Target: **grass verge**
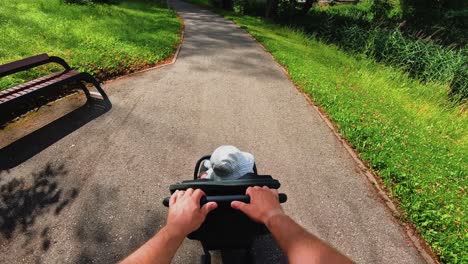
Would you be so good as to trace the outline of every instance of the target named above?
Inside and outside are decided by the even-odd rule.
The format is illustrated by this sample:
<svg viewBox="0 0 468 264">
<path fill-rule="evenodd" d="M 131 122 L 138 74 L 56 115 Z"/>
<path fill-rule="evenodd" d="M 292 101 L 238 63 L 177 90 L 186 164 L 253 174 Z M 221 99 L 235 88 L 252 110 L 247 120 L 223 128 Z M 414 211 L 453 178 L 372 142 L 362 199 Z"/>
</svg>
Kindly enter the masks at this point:
<svg viewBox="0 0 468 264">
<path fill-rule="evenodd" d="M 63 57 L 73 67 L 90 73 L 102 80 L 134 71 L 153 65 L 172 55 L 176 46 L 180 42 L 179 32 L 182 26 L 174 11 L 167 8 L 164 1 L 152 1 L 148 0 L 126 1 L 111 5 L 105 4 L 79 5 L 63 3 L 59 0 L 3 0 L 0 7 L 0 64 L 42 53 Z M 0 90 L 25 81 L 52 71 L 53 67 L 48 66 L 0 79 Z"/>
<path fill-rule="evenodd" d="M 275 58 L 286 67 L 293 81 L 312 97 L 314 101 L 324 109 L 342 134 L 359 153 L 361 158 L 380 176 L 390 195 L 397 199 L 405 214 L 405 218 L 411 221 L 442 261 L 448 263 L 468 263 L 468 257 L 465 252 L 468 247 L 468 221 L 465 211 L 468 206 L 468 197 L 466 193 L 468 184 L 468 124 L 466 105 L 456 105 L 448 100 L 448 88 L 436 83 L 423 84 L 394 68 L 381 65 L 369 59 L 349 54 L 332 45 L 327 45 L 300 32 L 289 28 L 268 23 L 261 19 L 222 12 L 225 17 L 232 20 L 245 29 L 268 49 Z"/>
</svg>

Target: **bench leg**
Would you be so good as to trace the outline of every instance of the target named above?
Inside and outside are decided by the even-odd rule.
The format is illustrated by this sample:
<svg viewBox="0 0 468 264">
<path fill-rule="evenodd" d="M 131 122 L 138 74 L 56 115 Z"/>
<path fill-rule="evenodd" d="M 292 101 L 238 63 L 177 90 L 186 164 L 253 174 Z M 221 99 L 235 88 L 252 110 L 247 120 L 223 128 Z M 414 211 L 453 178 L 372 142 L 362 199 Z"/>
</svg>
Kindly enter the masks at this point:
<svg viewBox="0 0 468 264">
<path fill-rule="evenodd" d="M 87 99 L 91 98 L 91 96 L 90 92 L 87 88 L 86 85 L 81 82 L 80 81 L 80 85 L 79 83 L 81 89 L 82 89 L 85 94 L 87 98 Z"/>
<path fill-rule="evenodd" d="M 93 76 L 88 73 L 81 73 L 80 77 L 83 80 L 94 85 L 97 90 L 105 101 L 109 101 L 109 99 L 107 95 L 102 88 L 99 83 Z M 86 93 L 87 98 L 90 98 L 91 96 L 91 92 L 85 87 L 84 86 L 85 95 Z"/>
</svg>

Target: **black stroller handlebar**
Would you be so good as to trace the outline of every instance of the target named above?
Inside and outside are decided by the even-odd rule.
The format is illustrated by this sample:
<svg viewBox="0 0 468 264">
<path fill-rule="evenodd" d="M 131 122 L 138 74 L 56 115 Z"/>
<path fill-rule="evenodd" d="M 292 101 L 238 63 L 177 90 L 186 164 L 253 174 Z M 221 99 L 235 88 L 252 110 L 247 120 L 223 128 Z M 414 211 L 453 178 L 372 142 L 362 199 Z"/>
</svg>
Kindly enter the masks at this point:
<svg viewBox="0 0 468 264">
<path fill-rule="evenodd" d="M 234 201 L 240 201 L 246 203 L 250 203 L 250 197 L 247 195 L 224 195 L 220 196 L 205 196 L 201 198 L 200 203 L 201 206 L 209 202 L 215 202 L 220 206 L 230 206 L 231 202 Z M 287 201 L 287 195 L 283 193 L 279 193 L 279 203 L 283 203 Z M 163 205 L 167 207 L 169 207 L 169 203 L 170 197 L 166 197 L 163 201 Z"/>
</svg>

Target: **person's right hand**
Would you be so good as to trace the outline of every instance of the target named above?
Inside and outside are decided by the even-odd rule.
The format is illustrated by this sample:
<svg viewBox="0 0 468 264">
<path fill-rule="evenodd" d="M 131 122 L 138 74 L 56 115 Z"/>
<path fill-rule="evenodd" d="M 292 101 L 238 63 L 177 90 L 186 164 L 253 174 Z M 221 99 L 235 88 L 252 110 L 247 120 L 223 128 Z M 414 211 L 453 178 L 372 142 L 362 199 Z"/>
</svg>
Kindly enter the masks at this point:
<svg viewBox="0 0 468 264">
<path fill-rule="evenodd" d="M 250 205 L 239 201 L 234 201 L 231 203 L 231 207 L 241 211 L 255 221 L 266 224 L 268 220 L 273 216 L 280 214 L 284 214 L 283 210 L 279 202 L 278 193 L 276 189 L 270 189 L 266 186 L 262 187 L 254 186 L 256 187 L 249 187 L 246 191 L 246 195 L 250 196 Z"/>
<path fill-rule="evenodd" d="M 201 198 L 206 194 L 200 189 L 195 189 L 190 188 L 184 191 L 178 190 L 171 196 L 169 203 L 169 210 L 167 218 L 167 226 L 173 231 L 178 231 L 176 232 L 172 232 L 184 237 L 200 227 L 204 221 L 208 213 L 217 208 L 217 204 L 214 202 L 207 203 L 201 207 L 200 202 Z"/>
</svg>

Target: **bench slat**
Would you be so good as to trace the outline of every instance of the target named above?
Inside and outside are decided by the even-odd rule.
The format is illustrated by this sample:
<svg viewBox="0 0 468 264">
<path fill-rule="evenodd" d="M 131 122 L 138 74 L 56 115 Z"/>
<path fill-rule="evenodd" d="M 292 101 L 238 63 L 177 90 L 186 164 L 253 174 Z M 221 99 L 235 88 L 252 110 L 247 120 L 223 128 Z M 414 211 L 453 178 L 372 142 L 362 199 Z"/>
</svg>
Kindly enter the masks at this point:
<svg viewBox="0 0 468 264">
<path fill-rule="evenodd" d="M 1 92 L 0 93 L 0 97 L 9 94 L 14 93 L 18 91 L 38 84 L 50 79 L 52 79 L 58 75 L 65 73 L 62 71 L 63 72 L 58 72 L 52 73 L 48 75 L 40 77 L 36 79 L 31 80 L 25 83 L 20 84 L 9 88 Z"/>
<path fill-rule="evenodd" d="M 73 83 L 80 84 L 77 88 L 81 88 L 88 99 L 94 98 L 89 90 L 81 82 L 91 83 L 98 91 L 101 96 L 100 98 L 111 106 L 110 102 L 107 96 L 97 81 L 90 73 L 74 71 L 62 58 L 54 56 L 49 56 L 45 53 L 17 61 L 8 63 L 0 66 L 0 78 L 19 72 L 31 69 L 46 64 L 53 63 L 61 65 L 64 69 L 63 71 L 50 74 L 6 89 L 0 92 L 0 110 L 2 114 L 0 114 L 0 125 L 10 121 L 19 114 L 25 113 L 29 109 L 48 100 L 47 96 L 51 89 L 59 89 L 64 85 Z M 41 97 L 41 100 L 35 101 L 34 95 Z M 67 89 L 74 87 L 63 87 Z M 23 106 L 20 102 L 24 102 Z"/>
<path fill-rule="evenodd" d="M 66 71 L 53 73 L 25 83 L 10 88 L 0 93 L 0 103 L 4 103 L 8 101 L 12 100 L 21 96 L 35 91 L 42 88 L 53 85 L 81 73 L 77 71 L 71 70 L 70 71 Z"/>
</svg>

